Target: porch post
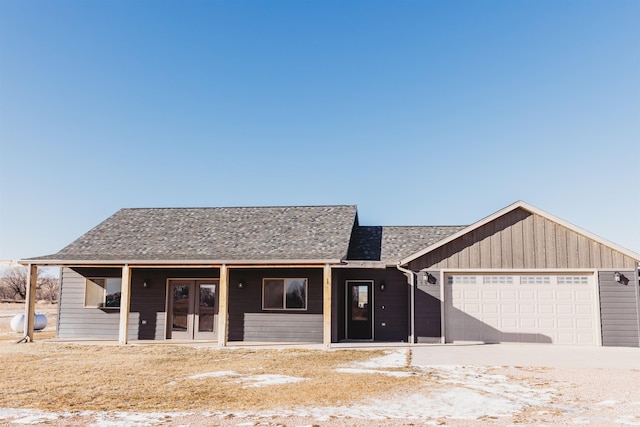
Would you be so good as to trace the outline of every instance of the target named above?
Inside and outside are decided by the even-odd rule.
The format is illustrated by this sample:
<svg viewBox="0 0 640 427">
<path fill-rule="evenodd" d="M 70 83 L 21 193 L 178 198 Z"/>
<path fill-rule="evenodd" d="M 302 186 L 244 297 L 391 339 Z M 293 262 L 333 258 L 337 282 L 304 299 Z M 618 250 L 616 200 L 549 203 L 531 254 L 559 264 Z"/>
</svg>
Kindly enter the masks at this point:
<svg viewBox="0 0 640 427">
<path fill-rule="evenodd" d="M 227 345 L 228 325 L 228 295 L 229 291 L 228 274 L 228 270 L 226 264 L 223 264 L 220 268 L 219 293 L 218 323 L 217 337 L 218 341 L 218 346 L 223 347 Z"/>
<path fill-rule="evenodd" d="M 23 340 L 27 342 L 33 341 L 34 333 L 35 311 L 35 305 L 37 282 L 37 277 L 38 269 L 37 265 L 31 264 L 28 265 L 25 301 L 24 335 Z"/>
<path fill-rule="evenodd" d="M 121 290 L 120 308 L 119 331 L 119 343 L 125 346 L 128 342 L 129 317 L 130 309 L 130 299 L 131 277 L 131 269 L 128 264 L 125 264 L 122 269 Z"/>
<path fill-rule="evenodd" d="M 328 350 L 331 346 L 331 334 L 332 330 L 331 325 L 331 319 L 332 299 L 331 295 L 332 289 L 331 269 L 329 264 L 325 264 L 323 271 L 323 335 L 323 345 Z"/>
</svg>

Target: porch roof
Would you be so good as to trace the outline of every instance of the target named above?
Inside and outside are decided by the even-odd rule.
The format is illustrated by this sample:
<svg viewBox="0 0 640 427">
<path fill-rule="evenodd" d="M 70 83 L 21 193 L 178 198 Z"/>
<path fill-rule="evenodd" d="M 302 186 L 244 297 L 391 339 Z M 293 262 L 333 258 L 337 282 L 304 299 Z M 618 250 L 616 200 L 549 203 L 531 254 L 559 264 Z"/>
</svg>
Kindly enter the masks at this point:
<svg viewBox="0 0 640 427">
<path fill-rule="evenodd" d="M 56 254 L 23 260 L 35 263 L 93 261 L 117 261 L 154 262 L 224 260 L 229 263 L 246 261 L 259 262 L 273 261 L 284 262 L 338 262 L 346 257 L 353 227 L 356 220 L 356 207 L 349 205 L 334 206 L 252 207 L 218 208 L 144 208 L 122 209 L 60 251 Z"/>
</svg>

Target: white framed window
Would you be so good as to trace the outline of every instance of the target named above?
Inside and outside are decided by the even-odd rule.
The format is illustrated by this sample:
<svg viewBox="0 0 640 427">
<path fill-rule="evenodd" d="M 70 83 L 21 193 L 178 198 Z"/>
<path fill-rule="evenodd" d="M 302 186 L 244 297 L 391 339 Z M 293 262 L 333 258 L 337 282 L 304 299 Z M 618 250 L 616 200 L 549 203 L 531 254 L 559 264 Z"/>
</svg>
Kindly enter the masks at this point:
<svg viewBox="0 0 640 427">
<path fill-rule="evenodd" d="M 520 284 L 551 284 L 551 277 L 549 276 L 521 276 L 520 279 Z"/>
<path fill-rule="evenodd" d="M 85 291 L 84 306 L 91 308 L 120 308 L 121 286 L 122 282 L 121 278 L 85 278 Z"/>
<path fill-rule="evenodd" d="M 263 310 L 307 310 L 307 298 L 308 282 L 306 278 L 264 278 L 262 289 L 262 306 Z"/>
<path fill-rule="evenodd" d="M 513 284 L 513 276 L 507 276 L 500 275 L 496 276 L 483 276 L 483 284 Z"/>
</svg>

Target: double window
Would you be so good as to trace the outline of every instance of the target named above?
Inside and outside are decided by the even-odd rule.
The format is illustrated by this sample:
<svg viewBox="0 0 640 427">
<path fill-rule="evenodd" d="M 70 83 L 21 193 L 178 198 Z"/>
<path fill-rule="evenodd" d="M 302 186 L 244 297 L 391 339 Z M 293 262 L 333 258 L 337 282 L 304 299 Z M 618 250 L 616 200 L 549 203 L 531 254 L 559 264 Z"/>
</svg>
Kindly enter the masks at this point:
<svg viewBox="0 0 640 427">
<path fill-rule="evenodd" d="M 101 308 L 120 308 L 121 286 L 121 278 L 86 278 L 85 289 L 85 298 L 84 307 Z"/>
<path fill-rule="evenodd" d="M 263 296 L 262 301 L 263 310 L 307 310 L 307 279 L 303 278 L 265 278 L 263 281 L 262 292 Z"/>
</svg>

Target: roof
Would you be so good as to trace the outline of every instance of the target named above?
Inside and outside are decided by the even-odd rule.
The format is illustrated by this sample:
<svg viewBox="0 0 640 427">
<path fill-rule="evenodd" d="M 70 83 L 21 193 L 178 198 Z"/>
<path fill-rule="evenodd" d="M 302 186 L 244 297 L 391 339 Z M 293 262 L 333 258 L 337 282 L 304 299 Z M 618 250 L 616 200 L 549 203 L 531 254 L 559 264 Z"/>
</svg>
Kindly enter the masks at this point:
<svg viewBox="0 0 640 427">
<path fill-rule="evenodd" d="M 338 262 L 346 256 L 352 230 L 356 220 L 356 206 L 337 206 L 205 208 L 150 208 L 122 209 L 57 253 L 52 255 L 32 259 L 75 262 L 80 261 L 115 261 L 124 262 L 143 261 L 189 261 L 244 262 L 255 261 Z"/>
<path fill-rule="evenodd" d="M 374 261 L 382 261 L 388 264 L 396 264 L 399 260 L 427 247 L 465 228 L 466 226 L 358 226 L 354 228 L 351 245 L 346 259 L 351 260 Z"/>
<path fill-rule="evenodd" d="M 540 216 L 565 227 L 577 233 L 611 248 L 639 262 L 640 262 L 640 255 L 572 224 L 531 205 L 523 201 L 518 201 L 454 233 L 431 245 L 415 252 L 403 258 L 398 264 L 404 265 L 434 250 L 443 246 L 464 235 L 469 233 L 502 216 L 517 209 L 521 209 Z"/>
</svg>

